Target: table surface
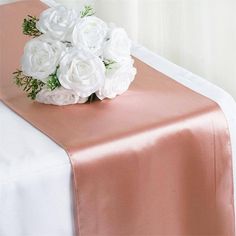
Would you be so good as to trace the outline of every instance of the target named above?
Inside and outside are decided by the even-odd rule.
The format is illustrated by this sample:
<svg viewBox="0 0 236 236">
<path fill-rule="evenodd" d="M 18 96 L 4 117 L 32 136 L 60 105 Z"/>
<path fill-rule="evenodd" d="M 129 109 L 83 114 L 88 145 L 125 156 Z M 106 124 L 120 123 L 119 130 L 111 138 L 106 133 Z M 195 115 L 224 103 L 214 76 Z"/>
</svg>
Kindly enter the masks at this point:
<svg viewBox="0 0 236 236">
<path fill-rule="evenodd" d="M 0 205 L 0 235 L 9 236 L 65 236 L 75 235 L 74 231 L 72 189 L 72 181 L 70 161 L 65 151 L 46 136 L 25 121 L 0 102 Z M 175 80 L 201 94 L 210 98 L 218 103 L 221 107 L 227 119 L 231 136 L 231 141 L 233 152 L 233 157 L 236 157 L 236 104 L 230 95 L 211 83 L 172 63 L 161 57 L 138 45 L 133 45 L 133 55 Z M 234 170 L 236 163 L 234 160 Z"/>
</svg>

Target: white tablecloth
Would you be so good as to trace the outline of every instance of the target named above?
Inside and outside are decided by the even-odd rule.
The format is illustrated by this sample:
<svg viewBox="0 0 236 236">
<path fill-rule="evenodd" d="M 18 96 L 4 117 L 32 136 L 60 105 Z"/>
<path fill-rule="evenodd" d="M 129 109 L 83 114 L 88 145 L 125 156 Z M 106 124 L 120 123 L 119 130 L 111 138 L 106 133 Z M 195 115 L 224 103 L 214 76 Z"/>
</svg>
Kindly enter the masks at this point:
<svg viewBox="0 0 236 236">
<path fill-rule="evenodd" d="M 72 188 L 71 166 L 67 154 L 56 144 L 43 134 L 21 118 L 0 102 L 0 236 L 70 236 L 74 235 Z M 215 86 L 203 79 L 181 68 L 140 46 L 134 46 L 133 51 L 133 55 L 160 71 L 190 88 L 216 101 L 221 107 L 224 112 L 229 125 L 233 153 L 233 157 L 236 158 L 236 105 L 232 97 L 219 88 Z"/>
</svg>

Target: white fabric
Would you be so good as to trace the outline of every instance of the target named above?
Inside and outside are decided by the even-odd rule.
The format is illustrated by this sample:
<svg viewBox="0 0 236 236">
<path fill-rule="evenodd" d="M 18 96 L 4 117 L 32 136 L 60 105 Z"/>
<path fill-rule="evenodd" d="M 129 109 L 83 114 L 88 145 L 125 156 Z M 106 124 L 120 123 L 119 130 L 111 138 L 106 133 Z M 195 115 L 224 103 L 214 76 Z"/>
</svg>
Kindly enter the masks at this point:
<svg viewBox="0 0 236 236">
<path fill-rule="evenodd" d="M 79 11 L 81 11 L 85 4 L 86 5 L 94 5 L 94 1 L 96 0 L 39 0 L 42 2 L 51 7 L 58 6 L 56 5 L 61 4 L 65 5 L 70 8 L 77 9 Z M 0 1 L 1 3 L 1 0 Z"/>
<path fill-rule="evenodd" d="M 229 92 L 236 98 L 236 27 L 235 13 L 236 11 L 236 0 L 95 0 L 97 16 L 109 22 L 115 22 L 117 25 L 125 27 L 132 39 L 151 49 L 153 51 L 183 67 L 211 81 L 225 89 Z M 69 0 L 63 0 L 65 3 Z"/>
<path fill-rule="evenodd" d="M 0 102 L 0 209 L 0 236 L 74 236 L 73 208 L 71 166 L 67 154 L 57 145 L 48 138 Z M 235 117 L 236 111 L 236 105 L 232 98 L 222 90 L 206 81 L 160 57 L 142 47 L 136 46 L 133 49 L 133 55 L 185 85 L 202 94 L 218 102 L 223 110 L 229 123 L 234 154 L 234 158 L 236 158 L 236 121 Z"/>
<path fill-rule="evenodd" d="M 71 169 L 69 160 L 65 151 L 60 148 L 51 140 L 10 110 L 0 102 L 0 236 L 68 236 L 73 235 L 72 195 L 71 180 Z"/>
</svg>

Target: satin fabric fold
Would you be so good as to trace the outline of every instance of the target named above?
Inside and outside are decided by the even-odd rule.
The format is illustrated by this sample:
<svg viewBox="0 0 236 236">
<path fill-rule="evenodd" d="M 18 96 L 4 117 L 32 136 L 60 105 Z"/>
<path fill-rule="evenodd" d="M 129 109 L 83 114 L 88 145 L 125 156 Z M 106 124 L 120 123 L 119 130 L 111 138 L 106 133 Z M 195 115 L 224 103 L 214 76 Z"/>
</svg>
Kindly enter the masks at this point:
<svg viewBox="0 0 236 236">
<path fill-rule="evenodd" d="M 123 95 L 113 100 L 98 101 L 91 104 L 75 105 L 60 107 L 45 105 L 30 101 L 13 83 L 11 79 L 13 71 L 18 67 L 24 44 L 29 39 L 21 34 L 21 22 L 27 14 L 38 15 L 45 7 L 42 3 L 35 1 L 25 1 L 0 7 L 0 43 L 1 48 L 0 69 L 0 99 L 15 112 L 51 138 L 66 150 L 71 161 L 73 173 L 75 196 L 74 202 L 75 210 L 75 219 L 79 236 L 107 236 L 208 235 L 234 235 L 234 214 L 231 151 L 230 140 L 227 123 L 223 113 L 217 104 L 209 99 L 196 93 L 148 66 L 135 58 L 135 63 L 138 73 L 136 79 L 129 90 Z"/>
</svg>

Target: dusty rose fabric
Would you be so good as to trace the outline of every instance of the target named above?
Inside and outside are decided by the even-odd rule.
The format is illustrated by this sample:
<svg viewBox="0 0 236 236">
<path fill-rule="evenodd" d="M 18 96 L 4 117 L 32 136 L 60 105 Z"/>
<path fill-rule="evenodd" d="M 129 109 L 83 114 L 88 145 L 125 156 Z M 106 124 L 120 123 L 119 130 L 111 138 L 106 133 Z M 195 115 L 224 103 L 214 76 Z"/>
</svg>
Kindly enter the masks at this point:
<svg viewBox="0 0 236 236">
<path fill-rule="evenodd" d="M 37 15 L 46 7 L 37 1 L 25 1 L 15 4 L 0 7 L 0 47 L 1 51 L 0 64 L 0 97 L 3 102 L 22 117 L 47 135 L 66 150 L 71 160 L 74 175 L 75 205 L 75 218 L 79 236 L 111 236 L 204 235 L 234 235 L 234 217 L 231 151 L 229 134 L 225 117 L 217 104 L 209 99 L 194 92 L 153 69 L 136 59 L 137 77 L 130 89 L 124 95 L 112 100 L 97 101 L 92 104 L 76 105 L 61 107 L 40 104 L 31 101 L 12 83 L 11 74 L 19 65 L 24 43 L 29 39 L 21 34 L 21 22 L 28 13 Z"/>
</svg>

